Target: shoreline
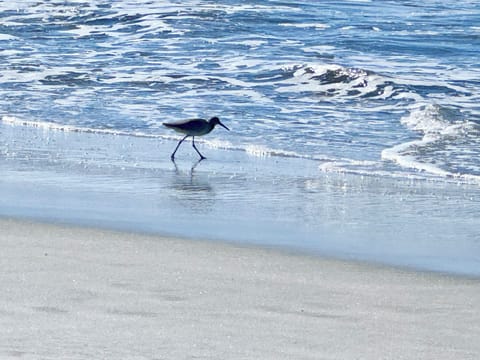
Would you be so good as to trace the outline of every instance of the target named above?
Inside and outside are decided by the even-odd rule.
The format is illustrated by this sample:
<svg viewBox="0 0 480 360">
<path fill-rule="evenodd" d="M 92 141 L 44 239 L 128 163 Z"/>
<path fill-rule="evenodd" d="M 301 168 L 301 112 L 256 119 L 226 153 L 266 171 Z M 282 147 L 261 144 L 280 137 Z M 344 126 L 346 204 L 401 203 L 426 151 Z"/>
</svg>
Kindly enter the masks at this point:
<svg viewBox="0 0 480 360">
<path fill-rule="evenodd" d="M 174 234 L 164 234 L 156 232 L 141 230 L 135 230 L 128 228 L 111 227 L 100 224 L 81 223 L 73 221 L 60 221 L 52 219 L 42 219 L 34 217 L 10 216 L 0 215 L 0 227 L 6 223 L 14 223 L 35 226 L 86 231 L 111 234 L 113 236 L 118 235 L 124 237 L 136 237 L 157 240 L 170 240 L 188 244 L 203 243 L 209 246 L 230 247 L 234 249 L 243 249 L 253 251 L 264 251 L 289 257 L 289 256 L 342 264 L 351 264 L 369 268 L 373 271 L 393 271 L 401 273 L 408 273 L 429 276 L 465 280 L 480 281 L 480 275 L 474 274 L 443 271 L 400 264 L 394 264 L 377 260 L 369 260 L 335 254 L 327 254 L 290 246 L 239 241 L 228 239 L 211 239 L 203 237 L 186 237 Z"/>
<path fill-rule="evenodd" d="M 0 130 L 4 134 L 0 164 L 2 179 L 0 190 L 0 216 L 155 234 L 165 234 L 183 238 L 196 238 L 286 249 L 327 257 L 349 259 L 436 272 L 480 276 L 480 248 L 477 216 L 480 206 L 480 188 L 467 185 L 387 178 L 321 171 L 318 161 L 273 157 L 254 157 L 242 152 L 209 149 L 209 159 L 198 163 L 188 146 L 175 164 L 169 156 L 176 142 L 167 140 L 89 133 L 74 133 L 0 124 Z"/>
<path fill-rule="evenodd" d="M 480 354 L 478 339 L 480 335 L 480 280 L 472 279 L 294 254 L 276 250 L 210 241 L 182 239 L 6 219 L 0 219 L 4 294 L 0 298 L 0 355 L 15 358 L 52 358 L 67 357 L 72 359 L 105 358 L 225 358 L 306 359 L 333 358 L 476 359 Z"/>
</svg>

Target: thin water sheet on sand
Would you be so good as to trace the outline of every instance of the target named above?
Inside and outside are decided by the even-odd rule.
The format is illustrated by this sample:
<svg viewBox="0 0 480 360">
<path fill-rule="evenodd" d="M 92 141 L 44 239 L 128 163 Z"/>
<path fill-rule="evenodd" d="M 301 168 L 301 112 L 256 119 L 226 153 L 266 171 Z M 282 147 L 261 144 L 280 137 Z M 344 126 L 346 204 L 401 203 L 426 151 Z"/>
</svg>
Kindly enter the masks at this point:
<svg viewBox="0 0 480 360">
<path fill-rule="evenodd" d="M 176 144 L 176 140 L 100 133 L 84 133 L 0 124 L 0 171 L 0 215 L 131 231 L 282 247 L 318 254 L 350 259 L 358 259 L 438 271 L 480 276 L 480 233 L 478 223 L 480 208 L 480 190 L 479 186 L 446 181 L 430 181 L 384 176 L 368 176 L 336 172 L 324 162 L 277 156 L 263 157 L 258 154 L 212 147 L 199 138 L 198 145 L 209 159 L 200 162 L 190 144 L 185 143 L 179 151 L 177 163 L 171 163 L 169 156 Z"/>
<path fill-rule="evenodd" d="M 2 293 L 0 297 L 0 358 L 27 359 L 197 359 L 381 359 L 478 359 L 480 355 L 480 284 L 479 280 L 397 270 L 381 267 L 288 254 L 273 250 L 227 245 L 216 242 L 184 240 L 72 227 L 65 227 L 1 219 L 0 253 Z"/>
</svg>

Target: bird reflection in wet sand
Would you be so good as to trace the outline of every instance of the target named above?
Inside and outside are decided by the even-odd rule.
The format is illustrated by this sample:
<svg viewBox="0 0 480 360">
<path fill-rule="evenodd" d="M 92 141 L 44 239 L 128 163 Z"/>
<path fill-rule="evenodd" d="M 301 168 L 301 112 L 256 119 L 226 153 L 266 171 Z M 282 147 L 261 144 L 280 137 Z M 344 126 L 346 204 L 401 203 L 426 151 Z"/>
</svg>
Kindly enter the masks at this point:
<svg viewBox="0 0 480 360">
<path fill-rule="evenodd" d="M 199 159 L 191 168 L 190 171 L 184 171 L 180 170 L 175 162 L 175 177 L 172 186 L 175 191 L 177 200 L 181 200 L 181 203 L 194 211 L 204 212 L 213 206 L 215 199 L 215 194 L 214 190 L 208 181 L 208 177 L 195 174 L 195 169 L 203 159 Z"/>
<path fill-rule="evenodd" d="M 188 137 L 191 136 L 192 138 L 192 145 L 200 157 L 200 161 L 206 158 L 200 152 L 197 148 L 194 142 L 195 136 L 200 136 L 205 135 L 209 133 L 214 129 L 217 124 L 229 131 L 229 128 L 222 123 L 220 121 L 218 117 L 213 117 L 209 120 L 201 119 L 193 119 L 170 123 L 163 123 L 163 125 L 176 131 L 181 133 L 186 134 L 179 142 L 171 155 L 171 159 L 174 163 L 175 159 L 175 155 L 182 142 Z"/>
</svg>

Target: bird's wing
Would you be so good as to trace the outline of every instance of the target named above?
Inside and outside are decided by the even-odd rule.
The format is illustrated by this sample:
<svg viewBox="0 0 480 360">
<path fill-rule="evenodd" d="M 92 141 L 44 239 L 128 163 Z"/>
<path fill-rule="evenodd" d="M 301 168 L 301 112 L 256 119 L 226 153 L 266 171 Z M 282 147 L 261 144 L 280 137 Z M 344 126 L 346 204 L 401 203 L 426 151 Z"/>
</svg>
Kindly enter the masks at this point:
<svg viewBox="0 0 480 360">
<path fill-rule="evenodd" d="M 205 120 L 201 119 L 188 119 L 190 120 L 186 120 L 175 122 L 167 123 L 163 123 L 163 125 L 169 128 L 176 129 L 183 131 L 190 131 L 194 132 L 202 130 L 205 126 Z"/>
</svg>

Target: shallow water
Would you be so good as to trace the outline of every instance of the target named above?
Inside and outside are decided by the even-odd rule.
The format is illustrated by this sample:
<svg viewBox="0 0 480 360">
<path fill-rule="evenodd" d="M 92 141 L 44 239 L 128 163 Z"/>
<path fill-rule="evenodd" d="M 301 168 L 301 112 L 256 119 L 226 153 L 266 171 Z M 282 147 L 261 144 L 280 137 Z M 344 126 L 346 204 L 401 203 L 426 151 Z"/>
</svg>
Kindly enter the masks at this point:
<svg viewBox="0 0 480 360">
<path fill-rule="evenodd" d="M 480 171 L 480 67 L 478 63 L 480 44 L 480 5 L 474 1 L 429 1 L 422 2 L 386 1 L 259 2 L 212 1 L 166 2 L 92 1 L 0 3 L 0 150 L 2 214 L 33 217 L 187 236 L 280 245 L 332 255 L 368 259 L 445 271 L 479 273 L 479 235 L 478 227 Z M 196 155 L 186 142 L 179 150 L 177 168 L 168 159 L 179 137 L 162 126 L 162 122 L 198 116 L 207 118 L 216 114 L 232 131 L 219 128 L 197 142 L 209 160 L 195 165 Z"/>
<path fill-rule="evenodd" d="M 30 127 L 2 125 L 0 129 L 12 146 L 0 162 L 0 215 L 143 232 L 279 247 L 326 256 L 364 260 L 430 270 L 480 276 L 480 234 L 478 223 L 480 204 L 480 187 L 468 184 L 339 173 L 319 173 L 317 162 L 313 160 L 281 157 L 253 157 L 242 151 L 205 149 L 206 160 L 198 162 L 194 150 L 188 145 L 182 148 L 177 163 L 172 163 L 166 155 L 175 144 L 169 140 L 103 134 L 54 131 Z"/>
</svg>

